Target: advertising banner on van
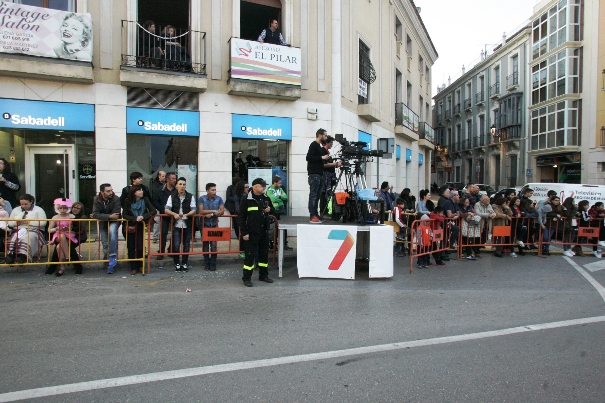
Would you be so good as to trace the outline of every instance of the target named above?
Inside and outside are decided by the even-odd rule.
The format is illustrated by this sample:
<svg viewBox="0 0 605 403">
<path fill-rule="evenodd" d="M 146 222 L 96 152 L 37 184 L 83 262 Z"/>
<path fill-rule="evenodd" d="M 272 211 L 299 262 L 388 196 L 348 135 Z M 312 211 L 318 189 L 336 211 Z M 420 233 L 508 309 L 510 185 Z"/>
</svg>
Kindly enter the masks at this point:
<svg viewBox="0 0 605 403">
<path fill-rule="evenodd" d="M 186 136 L 199 136 L 200 132 L 200 112 L 157 109 L 151 108 L 146 108 L 126 107 L 127 133 L 134 134 L 152 134 Z"/>
<path fill-rule="evenodd" d="M 523 187 L 535 190 L 531 199 L 535 201 L 539 201 L 547 199 L 547 192 L 550 190 L 554 190 L 560 198 L 562 202 L 568 197 L 573 197 L 577 203 L 582 200 L 588 200 L 591 206 L 598 201 L 605 202 L 605 186 L 601 185 L 573 184 L 561 183 L 528 183 Z"/>
<path fill-rule="evenodd" d="M 93 132 L 95 128 L 94 105 L 69 103 L 37 101 L 8 99 L 0 99 L 0 112 L 2 115 L 0 121 L 0 127 L 6 128 L 48 130 L 55 130 L 59 131 L 63 130 Z"/>
<path fill-rule="evenodd" d="M 35 56 L 91 62 L 93 53 L 93 28 L 91 15 L 69 12 L 46 8 L 30 6 L 0 0 L 0 52 L 23 54 Z"/>
<path fill-rule="evenodd" d="M 230 65 L 231 73 L 231 78 L 236 79 L 251 80 L 301 86 L 301 52 L 299 48 L 262 43 L 254 41 L 236 38 L 231 38 L 231 61 Z"/>
</svg>

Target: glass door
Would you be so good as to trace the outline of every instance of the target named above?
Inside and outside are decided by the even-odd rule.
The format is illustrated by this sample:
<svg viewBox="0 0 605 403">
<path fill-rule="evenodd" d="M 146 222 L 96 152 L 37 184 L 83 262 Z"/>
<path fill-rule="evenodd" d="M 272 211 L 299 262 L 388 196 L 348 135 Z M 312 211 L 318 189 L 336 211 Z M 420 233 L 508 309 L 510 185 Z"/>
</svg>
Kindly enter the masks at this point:
<svg viewBox="0 0 605 403">
<path fill-rule="evenodd" d="M 33 195 L 36 200 L 36 204 L 44 210 L 48 218 L 55 216 L 54 205 L 53 203 L 56 198 L 64 197 L 76 202 L 78 193 L 76 177 L 75 145 L 26 145 L 26 159 L 25 164 L 26 186 L 26 192 Z"/>
</svg>

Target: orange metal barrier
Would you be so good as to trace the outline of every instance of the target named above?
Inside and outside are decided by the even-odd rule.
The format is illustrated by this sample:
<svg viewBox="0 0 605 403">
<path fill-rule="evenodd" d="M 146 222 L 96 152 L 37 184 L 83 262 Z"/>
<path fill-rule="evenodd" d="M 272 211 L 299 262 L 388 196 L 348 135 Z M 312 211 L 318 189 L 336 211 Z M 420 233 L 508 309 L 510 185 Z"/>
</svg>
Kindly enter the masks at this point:
<svg viewBox="0 0 605 403">
<path fill-rule="evenodd" d="M 410 274 L 413 270 L 413 262 L 414 258 L 419 259 L 419 265 L 421 261 L 428 261 L 431 255 L 437 259 L 437 254 L 443 253 L 449 249 L 449 245 L 447 245 L 445 234 L 446 230 L 442 225 L 445 221 L 433 219 L 427 220 L 417 220 L 413 222 L 411 226 L 410 259 Z"/>
</svg>

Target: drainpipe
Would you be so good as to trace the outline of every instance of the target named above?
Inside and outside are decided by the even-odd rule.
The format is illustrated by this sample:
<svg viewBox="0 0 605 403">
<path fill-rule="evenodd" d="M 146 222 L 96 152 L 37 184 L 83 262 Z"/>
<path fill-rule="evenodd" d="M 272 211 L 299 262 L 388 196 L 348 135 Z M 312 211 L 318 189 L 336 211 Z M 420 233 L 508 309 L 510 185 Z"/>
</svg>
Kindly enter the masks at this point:
<svg viewBox="0 0 605 403">
<path fill-rule="evenodd" d="M 331 121 L 332 128 L 331 135 L 333 136 L 337 133 L 342 133 L 341 102 L 342 85 L 341 68 L 341 0 L 332 0 L 332 42 L 331 46 L 332 50 L 332 98 L 331 102 L 332 122 Z"/>
</svg>

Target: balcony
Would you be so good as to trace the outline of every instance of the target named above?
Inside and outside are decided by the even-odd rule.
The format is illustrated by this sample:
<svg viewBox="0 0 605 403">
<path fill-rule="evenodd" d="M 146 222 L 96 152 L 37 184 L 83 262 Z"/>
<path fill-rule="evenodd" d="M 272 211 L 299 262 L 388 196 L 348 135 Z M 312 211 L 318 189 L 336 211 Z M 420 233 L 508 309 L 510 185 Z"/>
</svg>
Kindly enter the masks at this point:
<svg viewBox="0 0 605 403">
<path fill-rule="evenodd" d="M 473 148 L 485 147 L 485 136 L 477 136 L 473 138 Z"/>
<path fill-rule="evenodd" d="M 519 85 L 518 74 L 518 72 L 514 72 L 514 73 L 508 76 L 507 76 L 506 80 L 507 90 L 511 90 L 515 88 Z"/>
<path fill-rule="evenodd" d="M 196 31 L 179 29 L 169 26 L 163 28 L 157 25 L 155 32 L 150 32 L 137 22 L 122 20 L 122 47 L 120 80 L 123 85 L 137 87 L 184 90 L 202 92 L 206 90 L 207 86 L 205 57 L 206 53 L 205 41 L 207 33 Z"/>
<path fill-rule="evenodd" d="M 464 100 L 464 109 L 467 110 L 467 111 L 472 109 L 472 99 L 470 98 L 468 98 Z"/>
<path fill-rule="evenodd" d="M 419 128 L 419 146 L 429 149 L 434 149 L 435 139 L 435 133 L 433 128 L 426 122 L 421 122 Z"/>
<path fill-rule="evenodd" d="M 435 116 L 437 116 L 437 122 L 442 122 L 443 118 L 443 114 L 439 113 Z"/>
<path fill-rule="evenodd" d="M 503 142 L 511 140 L 517 140 L 521 139 L 522 136 L 521 127 L 520 125 L 516 125 L 514 126 L 510 126 L 499 130 L 499 142 Z"/>
<path fill-rule="evenodd" d="M 417 133 L 419 132 L 419 116 L 409 109 L 406 104 L 400 103 L 395 103 L 395 134 L 401 135 L 411 141 L 418 141 L 419 137 Z"/>
<path fill-rule="evenodd" d="M 455 116 L 459 116 L 461 111 L 461 105 L 462 104 L 458 103 L 454 106 L 454 114 Z"/>
<path fill-rule="evenodd" d="M 445 112 L 445 118 L 446 120 L 450 120 L 452 116 L 452 112 L 451 109 L 447 109 Z"/>
<path fill-rule="evenodd" d="M 475 94 L 475 103 L 476 105 L 480 105 L 484 104 L 485 100 L 485 94 L 482 90 L 481 92 Z"/>
<path fill-rule="evenodd" d="M 496 83 L 489 87 L 489 95 L 491 99 L 499 97 L 500 93 L 500 84 L 501 83 L 497 82 Z"/>
</svg>

